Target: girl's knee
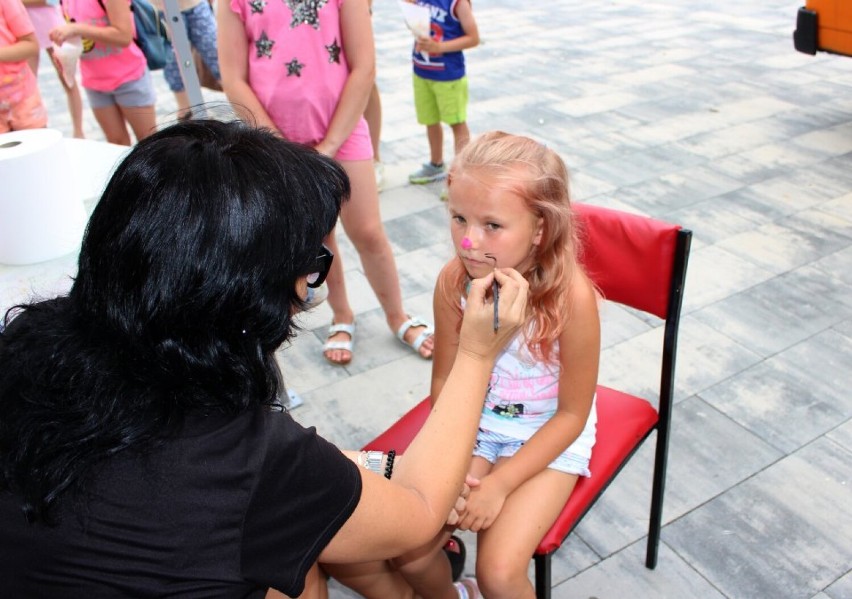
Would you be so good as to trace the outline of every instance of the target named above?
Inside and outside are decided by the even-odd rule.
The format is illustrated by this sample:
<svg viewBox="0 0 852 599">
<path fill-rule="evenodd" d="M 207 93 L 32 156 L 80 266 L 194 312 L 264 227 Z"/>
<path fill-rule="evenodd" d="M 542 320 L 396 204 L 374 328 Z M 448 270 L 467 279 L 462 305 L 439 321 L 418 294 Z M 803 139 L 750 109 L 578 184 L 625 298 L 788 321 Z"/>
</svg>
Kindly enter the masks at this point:
<svg viewBox="0 0 852 599">
<path fill-rule="evenodd" d="M 480 588 L 486 597 L 508 597 L 519 596 L 518 589 L 530 584 L 527 574 L 529 560 L 511 560 L 505 555 L 493 555 L 489 557 L 480 554 L 477 559 L 476 570 L 476 577 Z"/>
</svg>

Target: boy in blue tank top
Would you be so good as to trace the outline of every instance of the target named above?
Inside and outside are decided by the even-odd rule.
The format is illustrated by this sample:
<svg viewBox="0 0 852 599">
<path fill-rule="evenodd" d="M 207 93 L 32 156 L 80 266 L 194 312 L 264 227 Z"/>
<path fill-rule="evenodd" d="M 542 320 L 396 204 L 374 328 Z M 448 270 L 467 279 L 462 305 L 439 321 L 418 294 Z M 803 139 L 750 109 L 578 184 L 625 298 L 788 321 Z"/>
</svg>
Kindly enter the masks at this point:
<svg viewBox="0 0 852 599">
<path fill-rule="evenodd" d="M 466 111 L 468 99 L 468 82 L 466 77 L 463 50 L 474 47 L 479 43 L 478 29 L 474 19 L 470 0 L 416 0 L 416 4 L 430 7 L 430 37 L 417 38 L 412 55 L 415 105 L 418 122 L 426 126 L 430 150 L 430 161 L 408 177 L 412 184 L 424 184 L 446 178 L 446 169 L 443 159 L 443 135 L 442 122 L 451 126 L 454 139 L 454 149 L 457 154 L 468 142 L 470 135 L 466 122 Z"/>
</svg>

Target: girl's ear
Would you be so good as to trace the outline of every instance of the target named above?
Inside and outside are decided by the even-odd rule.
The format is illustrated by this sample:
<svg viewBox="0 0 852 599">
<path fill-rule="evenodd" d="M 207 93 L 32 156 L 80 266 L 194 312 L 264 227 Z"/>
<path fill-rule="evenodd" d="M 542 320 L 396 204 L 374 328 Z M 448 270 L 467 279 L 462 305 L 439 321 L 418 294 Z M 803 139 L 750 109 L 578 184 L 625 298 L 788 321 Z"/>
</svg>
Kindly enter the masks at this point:
<svg viewBox="0 0 852 599">
<path fill-rule="evenodd" d="M 538 217 L 536 222 L 535 229 L 534 237 L 532 242 L 534 246 L 540 245 L 543 234 L 543 229 L 544 221 L 543 217 Z"/>
</svg>

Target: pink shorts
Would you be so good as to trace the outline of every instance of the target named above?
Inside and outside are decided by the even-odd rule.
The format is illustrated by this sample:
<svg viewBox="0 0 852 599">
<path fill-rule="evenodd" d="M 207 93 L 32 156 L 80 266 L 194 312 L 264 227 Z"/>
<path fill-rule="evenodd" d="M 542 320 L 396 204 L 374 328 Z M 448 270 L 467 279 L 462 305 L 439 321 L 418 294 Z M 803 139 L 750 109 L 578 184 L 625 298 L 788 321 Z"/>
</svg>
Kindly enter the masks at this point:
<svg viewBox="0 0 852 599">
<path fill-rule="evenodd" d="M 32 94 L 13 104 L 0 100 L 0 133 L 28 129 L 44 128 L 47 124 L 47 113 L 42 102 L 38 89 L 35 89 Z"/>
<path fill-rule="evenodd" d="M 365 119 L 362 117 L 351 134 L 341 146 L 334 158 L 339 161 L 350 161 L 369 160 L 373 158 L 373 153 L 371 140 L 369 130 Z"/>
</svg>

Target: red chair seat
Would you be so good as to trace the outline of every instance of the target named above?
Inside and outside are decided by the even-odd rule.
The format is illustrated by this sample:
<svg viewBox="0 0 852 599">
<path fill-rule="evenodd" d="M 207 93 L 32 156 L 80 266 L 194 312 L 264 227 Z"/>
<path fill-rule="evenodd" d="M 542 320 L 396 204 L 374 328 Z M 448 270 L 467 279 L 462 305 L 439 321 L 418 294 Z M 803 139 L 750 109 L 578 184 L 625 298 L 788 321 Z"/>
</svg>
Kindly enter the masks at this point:
<svg viewBox="0 0 852 599">
<path fill-rule="evenodd" d="M 430 397 L 427 397 L 410 410 L 385 431 L 361 449 L 387 452 L 393 448 L 399 455 L 403 454 L 426 420 L 431 409 Z"/>
<path fill-rule="evenodd" d="M 540 543 L 536 553 L 549 553 L 557 549 L 567 535 L 579 521 L 641 442 L 653 429 L 658 419 L 657 411 L 645 400 L 602 386 L 598 386 L 596 404 L 598 418 L 596 440 L 590 464 L 591 477 L 581 477 L 561 513 Z M 383 433 L 364 446 L 364 450 L 388 451 L 393 448 L 402 455 L 424 423 L 431 409 L 428 396 L 411 409 Z"/>
<path fill-rule="evenodd" d="M 563 540 L 588 510 L 643 440 L 652 431 L 658 420 L 658 413 L 646 400 L 598 385 L 596 404 L 598 417 L 596 439 L 590 463 L 591 477 L 581 477 L 559 516 L 538 546 L 536 553 L 551 553 L 561 546 Z"/>
</svg>

